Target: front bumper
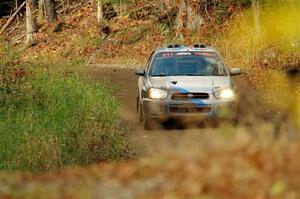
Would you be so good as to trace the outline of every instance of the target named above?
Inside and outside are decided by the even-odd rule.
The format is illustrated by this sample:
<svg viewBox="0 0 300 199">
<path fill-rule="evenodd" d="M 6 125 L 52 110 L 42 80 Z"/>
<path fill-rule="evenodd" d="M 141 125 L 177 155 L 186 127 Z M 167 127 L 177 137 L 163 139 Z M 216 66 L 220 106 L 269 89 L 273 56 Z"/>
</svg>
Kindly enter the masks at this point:
<svg viewBox="0 0 300 199">
<path fill-rule="evenodd" d="M 143 104 L 144 116 L 148 118 L 156 118 L 160 120 L 166 120 L 170 118 L 192 118 L 197 120 L 206 119 L 232 119 L 236 117 L 237 105 L 236 101 L 220 100 L 211 100 L 204 104 L 198 105 L 200 104 L 195 104 L 187 100 L 183 101 L 163 100 L 143 99 Z"/>
</svg>

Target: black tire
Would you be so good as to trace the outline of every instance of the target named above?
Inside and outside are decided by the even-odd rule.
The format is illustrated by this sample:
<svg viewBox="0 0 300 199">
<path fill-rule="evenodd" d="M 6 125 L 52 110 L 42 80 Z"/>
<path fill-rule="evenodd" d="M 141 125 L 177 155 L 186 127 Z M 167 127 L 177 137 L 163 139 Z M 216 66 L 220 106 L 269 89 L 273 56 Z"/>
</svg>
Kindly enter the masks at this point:
<svg viewBox="0 0 300 199">
<path fill-rule="evenodd" d="M 152 130 L 152 128 L 151 123 L 152 123 L 151 119 L 147 119 L 149 118 L 143 120 L 144 129 L 147 130 Z"/>
<path fill-rule="evenodd" d="M 239 121 L 237 117 L 236 117 L 232 119 L 231 122 L 234 127 L 237 127 L 239 125 Z"/>
<path fill-rule="evenodd" d="M 139 95 L 139 93 L 136 98 L 136 110 L 138 114 L 139 112 L 140 106 Z"/>
<path fill-rule="evenodd" d="M 225 118 L 227 119 L 223 119 L 219 120 L 219 122 L 218 126 L 231 126 L 236 127 L 238 123 L 236 122 L 238 121 L 233 118 Z"/>
<path fill-rule="evenodd" d="M 144 116 L 142 107 L 140 103 L 139 103 L 138 107 L 139 105 L 138 112 L 139 116 L 139 120 L 141 123 L 144 119 Z"/>
<path fill-rule="evenodd" d="M 155 130 L 160 129 L 160 122 L 155 119 L 148 118 L 144 118 L 143 122 L 144 126 L 144 129 L 147 130 Z"/>
<path fill-rule="evenodd" d="M 149 118 L 145 116 L 142 106 L 138 100 L 139 105 L 137 106 L 139 106 L 138 110 L 139 114 L 139 121 L 142 122 L 143 122 L 144 129 L 147 130 L 152 130 L 159 129 L 160 127 L 160 122 L 159 122 L 155 119 Z"/>
</svg>

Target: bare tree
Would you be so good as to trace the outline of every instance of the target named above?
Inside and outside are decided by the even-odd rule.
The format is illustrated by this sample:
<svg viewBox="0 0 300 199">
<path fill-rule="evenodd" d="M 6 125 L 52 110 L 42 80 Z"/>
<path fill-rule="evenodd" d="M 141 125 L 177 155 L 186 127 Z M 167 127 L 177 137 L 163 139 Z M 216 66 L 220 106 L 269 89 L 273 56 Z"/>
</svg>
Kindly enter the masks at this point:
<svg viewBox="0 0 300 199">
<path fill-rule="evenodd" d="M 254 32 L 255 30 L 254 34 L 256 35 L 254 35 L 256 40 L 259 38 L 260 34 L 260 24 L 259 20 L 260 16 L 260 1 L 258 0 L 252 0 L 252 9 L 254 24 Z"/>
<path fill-rule="evenodd" d="M 36 31 L 37 33 L 37 26 L 35 18 L 35 14 L 37 1 L 35 0 L 27 0 L 26 5 L 26 38 L 25 45 L 28 46 L 32 45 L 33 43 L 33 35 Z"/>
<path fill-rule="evenodd" d="M 56 23 L 57 19 L 55 4 L 55 1 L 53 0 L 44 0 L 45 4 L 45 10 L 46 20 L 47 20 L 49 24 L 53 24 Z"/>
<path fill-rule="evenodd" d="M 198 2 L 195 2 L 190 0 L 186 0 L 187 10 L 187 29 L 191 31 L 198 31 L 198 30 L 200 26 L 203 22 L 203 19 L 201 15 L 200 14 L 199 8 L 200 6 Z"/>
<path fill-rule="evenodd" d="M 184 30 L 193 31 L 198 31 L 200 26 L 203 22 L 203 19 L 199 12 L 198 8 L 200 7 L 199 3 L 189 0 L 181 0 L 179 7 L 176 21 L 177 27 L 177 31 L 176 38 L 179 37 L 182 39 Z"/>
<path fill-rule="evenodd" d="M 298 114 L 299 116 L 299 101 L 298 97 L 299 97 L 295 92 L 299 87 L 300 73 L 299 64 L 293 68 L 289 69 L 287 75 L 288 75 L 289 83 L 289 89 L 290 97 L 288 101 L 288 128 L 288 139 L 292 141 L 296 139 L 299 139 L 300 126 L 299 119 Z"/>
<path fill-rule="evenodd" d="M 45 17 L 45 5 L 44 0 L 39 0 L 38 3 L 38 23 L 40 23 Z"/>
<path fill-rule="evenodd" d="M 103 21 L 103 8 L 102 1 L 101 0 L 97 0 L 97 20 L 100 25 Z"/>
<path fill-rule="evenodd" d="M 39 20 L 46 19 L 46 20 L 49 24 L 53 24 L 56 23 L 57 19 L 57 17 L 55 5 L 55 0 L 39 0 Z"/>
</svg>

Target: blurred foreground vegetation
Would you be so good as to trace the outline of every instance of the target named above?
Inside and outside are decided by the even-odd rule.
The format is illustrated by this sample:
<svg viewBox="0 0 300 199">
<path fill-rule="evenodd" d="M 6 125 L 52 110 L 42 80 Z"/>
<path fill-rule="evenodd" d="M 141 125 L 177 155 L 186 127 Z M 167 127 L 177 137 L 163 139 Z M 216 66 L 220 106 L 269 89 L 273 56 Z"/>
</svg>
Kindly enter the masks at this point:
<svg viewBox="0 0 300 199">
<path fill-rule="evenodd" d="M 0 198 L 25 198 L 38 199 L 42 195 L 44 199 L 52 198 L 61 199 L 65 198 L 80 199 L 109 199 L 113 198 L 122 199 L 244 199 L 298 199 L 300 195 L 300 173 L 298 153 L 300 149 L 297 143 L 267 142 L 265 138 L 260 137 L 252 138 L 249 133 L 238 132 L 237 137 L 229 140 L 217 135 L 205 142 L 219 143 L 215 145 L 203 145 L 196 155 L 187 154 L 184 156 L 176 154 L 169 156 L 159 156 L 127 162 L 93 165 L 86 168 L 69 168 L 61 172 L 49 173 L 36 176 L 31 174 L 18 174 L 10 175 L 6 173 L 0 173 Z M 256 127 L 255 131 L 264 132 L 263 128 Z"/>
</svg>

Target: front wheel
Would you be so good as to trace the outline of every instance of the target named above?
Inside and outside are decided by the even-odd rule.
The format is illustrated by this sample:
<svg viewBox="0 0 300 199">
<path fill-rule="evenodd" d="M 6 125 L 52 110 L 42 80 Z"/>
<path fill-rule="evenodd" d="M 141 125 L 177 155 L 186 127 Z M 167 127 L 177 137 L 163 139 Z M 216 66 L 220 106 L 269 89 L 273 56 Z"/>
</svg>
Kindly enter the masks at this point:
<svg viewBox="0 0 300 199">
<path fill-rule="evenodd" d="M 144 116 L 143 111 L 141 104 L 139 103 L 138 105 L 139 109 L 138 107 L 139 120 L 141 123 L 144 119 L 144 118 L 143 114 Z"/>
<path fill-rule="evenodd" d="M 139 93 L 136 98 L 136 109 L 137 113 L 139 113 L 140 107 Z"/>
<path fill-rule="evenodd" d="M 146 117 L 142 106 L 139 102 L 138 110 L 139 114 L 139 121 L 142 122 L 143 122 L 144 129 L 147 130 L 152 130 L 159 129 L 160 127 L 160 122 L 157 120 L 153 118 Z"/>
<path fill-rule="evenodd" d="M 143 122 L 144 126 L 144 129 L 147 130 L 155 130 L 160 128 L 160 122 L 155 119 L 149 118 L 144 118 Z"/>
</svg>

